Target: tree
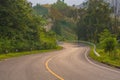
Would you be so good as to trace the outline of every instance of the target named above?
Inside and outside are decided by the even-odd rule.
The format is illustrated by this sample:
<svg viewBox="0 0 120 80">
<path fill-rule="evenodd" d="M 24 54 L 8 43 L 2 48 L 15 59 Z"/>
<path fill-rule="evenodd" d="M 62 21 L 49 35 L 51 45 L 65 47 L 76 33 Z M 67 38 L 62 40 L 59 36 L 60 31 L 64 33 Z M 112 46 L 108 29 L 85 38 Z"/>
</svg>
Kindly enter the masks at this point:
<svg viewBox="0 0 120 80">
<path fill-rule="evenodd" d="M 48 9 L 39 4 L 37 4 L 37 5 L 33 7 L 33 13 L 36 15 L 48 16 Z"/>
<path fill-rule="evenodd" d="M 116 38 L 108 37 L 110 38 L 107 38 L 103 41 L 104 47 L 105 52 L 109 52 L 110 53 L 114 51 L 117 44 L 117 42 Z"/>
<path fill-rule="evenodd" d="M 78 28 L 81 26 L 85 27 L 86 28 L 85 32 L 86 36 L 85 36 L 87 39 L 88 40 L 95 42 L 95 43 L 98 42 L 98 38 L 99 38 L 98 34 L 103 31 L 103 30 L 107 28 L 109 29 L 111 28 L 110 23 L 111 25 L 111 17 L 110 19 L 111 10 L 109 6 L 110 5 L 106 3 L 102 0 L 89 0 L 86 5 L 87 6 L 83 8 L 85 12 L 84 16 L 83 14 L 84 17 L 79 16 L 82 18 L 79 19 Z M 81 12 L 78 13 L 81 14 Z M 83 24 L 85 25 L 80 25 Z"/>
<path fill-rule="evenodd" d="M 43 43 L 42 40 L 41 36 L 42 32 L 43 32 L 45 36 L 49 35 L 49 32 L 45 32 L 43 26 L 44 26 L 46 21 L 40 16 L 34 15 L 32 11 L 32 7 L 30 3 L 25 0 L 0 0 L 0 53 L 10 52 L 21 51 L 30 50 L 43 49 L 43 46 L 41 44 Z M 49 40 L 55 36 L 52 37 L 51 35 L 51 38 L 45 38 L 50 42 Z M 52 40 L 54 41 L 50 41 L 56 45 L 55 40 Z M 46 46 L 52 45 L 50 44 Z M 49 47 L 49 48 L 53 48 L 53 47 Z M 54 47 L 55 48 L 55 45 Z"/>
<path fill-rule="evenodd" d="M 59 0 L 51 6 L 51 9 L 56 10 L 59 12 L 64 16 L 66 16 L 68 13 L 69 8 L 67 4 L 60 0 Z"/>
<path fill-rule="evenodd" d="M 103 48 L 105 52 L 109 52 L 110 53 L 114 51 L 116 46 L 117 46 L 117 41 L 116 37 L 107 30 L 104 30 L 100 35 L 100 43 Z"/>
</svg>

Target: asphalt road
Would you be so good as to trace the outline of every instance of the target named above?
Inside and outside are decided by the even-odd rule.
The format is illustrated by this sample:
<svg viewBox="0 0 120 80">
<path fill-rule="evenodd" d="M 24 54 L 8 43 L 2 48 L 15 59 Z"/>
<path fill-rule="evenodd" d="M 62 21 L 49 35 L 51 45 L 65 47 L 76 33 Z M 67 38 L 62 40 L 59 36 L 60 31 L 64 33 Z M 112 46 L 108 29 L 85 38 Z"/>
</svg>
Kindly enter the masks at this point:
<svg viewBox="0 0 120 80">
<path fill-rule="evenodd" d="M 120 80 L 120 73 L 118 69 L 110 68 L 107 67 L 107 66 L 94 62 L 87 58 L 87 55 L 89 51 L 89 47 L 86 46 L 82 44 L 80 44 L 78 45 L 65 43 L 61 45 L 65 48 L 63 50 L 59 51 L 52 52 L 48 53 L 31 55 L 23 56 L 24 57 L 13 58 L 3 61 L 0 62 L 0 80 Z"/>
</svg>

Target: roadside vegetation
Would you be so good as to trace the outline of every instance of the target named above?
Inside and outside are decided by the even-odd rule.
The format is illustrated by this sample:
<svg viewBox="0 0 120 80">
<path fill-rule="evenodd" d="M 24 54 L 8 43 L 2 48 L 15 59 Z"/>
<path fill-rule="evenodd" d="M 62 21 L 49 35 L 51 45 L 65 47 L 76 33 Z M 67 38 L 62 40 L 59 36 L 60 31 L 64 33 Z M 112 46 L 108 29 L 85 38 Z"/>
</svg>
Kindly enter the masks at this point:
<svg viewBox="0 0 120 80">
<path fill-rule="evenodd" d="M 109 3 L 105 2 L 103 1 L 105 0 L 88 0 L 88 1 L 84 3 L 84 7 L 79 9 L 77 9 L 78 14 L 79 18 L 77 20 L 77 32 L 78 40 L 87 41 L 94 43 L 97 45 L 97 51 L 100 55 L 100 57 L 96 56 L 91 49 L 90 57 L 91 56 L 94 59 L 98 61 L 102 62 L 106 64 L 115 66 L 120 67 L 120 45 L 119 41 L 120 37 L 120 30 L 119 25 L 120 27 L 119 15 L 117 15 L 114 9 L 114 6 L 110 6 Z"/>
<path fill-rule="evenodd" d="M 47 30 L 43 27 L 46 25 L 47 21 L 45 18 L 40 15 L 36 15 L 33 11 L 32 4 L 28 2 L 26 1 L 28 0 L 15 0 L 17 1 L 11 0 L 0 0 L 0 56 L 5 54 L 6 56 L 9 53 L 17 52 L 30 51 L 37 50 L 54 49 L 58 46 L 56 42 L 56 38 L 54 33 L 50 31 L 45 31 Z M 40 14 L 43 14 L 48 11 L 46 9 L 45 11 Z M 25 53 L 20 53 L 23 54 Z"/>
<path fill-rule="evenodd" d="M 63 48 L 59 46 L 53 49 L 39 50 L 28 51 L 18 52 L 10 53 L 4 54 L 0 54 L 0 61 L 3 60 L 10 58 L 23 56 L 27 55 L 36 54 L 40 54 L 44 53 L 49 52 L 60 50 Z"/>
<path fill-rule="evenodd" d="M 34 6 L 32 6 L 32 4 L 26 0 L 19 1 L 21 0 L 13 1 L 9 0 L 5 1 L 6 0 L 1 0 L 0 3 L 0 59 L 23 55 L 30 54 L 37 50 L 38 51 L 47 51 L 55 49 L 57 49 L 58 45 L 57 42 L 58 40 L 62 41 L 67 40 L 72 40 L 76 39 L 76 36 L 75 31 L 76 25 L 72 19 L 69 13 L 73 13 L 70 11 L 73 10 L 73 7 L 68 6 L 64 1 L 58 0 L 56 3 L 52 4 L 49 5 L 49 4 L 42 5 L 38 4 Z M 46 27 L 49 23 L 53 24 L 50 30 L 46 30 L 45 25 Z"/>
<path fill-rule="evenodd" d="M 101 33 L 100 36 L 100 42 L 101 43 L 97 44 L 97 48 L 96 50 L 100 55 L 101 56 L 97 57 L 92 50 L 93 47 L 91 47 L 91 50 L 89 55 L 91 55 L 89 56 L 93 58 L 93 59 L 106 64 L 114 67 L 120 68 L 120 61 L 119 63 L 120 59 L 120 47 L 116 38 L 115 39 L 115 35 L 111 34 L 110 33 L 108 30 L 103 30 L 105 31 Z"/>
<path fill-rule="evenodd" d="M 102 49 L 97 48 L 96 50 L 100 55 L 100 57 L 97 57 L 92 50 L 92 47 L 90 53 L 91 54 L 89 54 L 91 58 L 93 58 L 95 60 L 108 65 L 115 67 L 120 68 L 120 51 L 118 48 L 116 51 L 112 52 L 112 54 L 107 53 L 109 52 L 104 52 L 104 50 Z"/>
</svg>

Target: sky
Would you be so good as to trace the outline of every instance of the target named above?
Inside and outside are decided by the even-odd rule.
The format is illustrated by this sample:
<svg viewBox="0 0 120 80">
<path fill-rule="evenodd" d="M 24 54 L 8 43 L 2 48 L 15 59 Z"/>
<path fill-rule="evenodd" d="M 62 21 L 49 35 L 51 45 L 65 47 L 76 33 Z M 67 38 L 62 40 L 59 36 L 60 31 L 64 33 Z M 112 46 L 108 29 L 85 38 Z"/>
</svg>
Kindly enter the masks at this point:
<svg viewBox="0 0 120 80">
<path fill-rule="evenodd" d="M 56 2 L 58 0 L 28 0 L 28 1 L 33 3 L 33 5 L 38 4 L 36 3 L 43 4 L 51 4 Z M 69 5 L 74 5 L 72 4 L 78 5 L 82 3 L 82 2 L 86 0 L 64 0 L 66 4 L 67 3 Z"/>
</svg>

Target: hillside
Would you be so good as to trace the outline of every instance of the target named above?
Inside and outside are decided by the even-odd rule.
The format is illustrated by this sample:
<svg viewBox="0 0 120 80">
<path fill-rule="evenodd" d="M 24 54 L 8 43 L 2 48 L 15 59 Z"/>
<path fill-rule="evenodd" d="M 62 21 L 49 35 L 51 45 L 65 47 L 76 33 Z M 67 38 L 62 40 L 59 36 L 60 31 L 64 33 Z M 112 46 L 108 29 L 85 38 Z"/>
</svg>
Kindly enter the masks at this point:
<svg viewBox="0 0 120 80">
<path fill-rule="evenodd" d="M 70 21 L 70 17 L 67 16 L 69 16 L 68 12 L 69 13 L 71 7 L 67 6 L 68 5 L 63 2 L 62 1 L 58 2 L 57 2 L 51 5 L 45 4 L 47 5 L 41 5 L 37 4 L 37 5 L 33 7 L 34 11 L 35 14 L 38 15 L 42 15 L 46 16 L 44 17 L 45 19 L 47 15 L 47 19 L 51 19 L 52 21 L 49 22 L 48 20 L 48 27 L 46 24 L 45 28 L 48 30 L 50 30 L 51 27 L 51 31 L 53 31 L 56 35 L 58 40 L 72 40 L 76 39 L 76 35 L 74 29 L 75 31 L 76 26 L 75 23 L 71 22 Z M 52 24 L 50 27 L 49 24 Z"/>
<path fill-rule="evenodd" d="M 41 15 L 46 16 L 48 15 L 48 5 L 45 5 L 43 6 L 39 4 L 37 4 L 37 5 L 33 7 L 33 13 L 37 15 Z"/>
</svg>

